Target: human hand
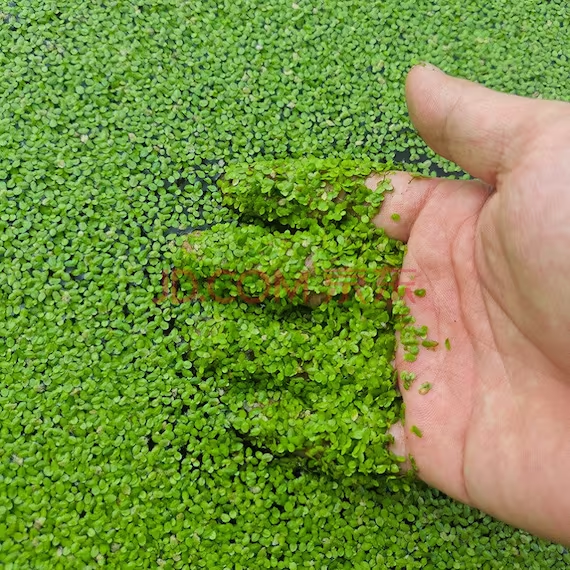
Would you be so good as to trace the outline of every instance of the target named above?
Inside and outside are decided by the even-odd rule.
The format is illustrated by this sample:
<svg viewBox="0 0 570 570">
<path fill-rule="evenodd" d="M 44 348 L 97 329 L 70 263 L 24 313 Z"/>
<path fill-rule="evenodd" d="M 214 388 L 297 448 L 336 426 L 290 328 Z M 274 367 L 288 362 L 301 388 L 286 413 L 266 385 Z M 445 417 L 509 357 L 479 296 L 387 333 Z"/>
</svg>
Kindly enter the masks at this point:
<svg viewBox="0 0 570 570">
<path fill-rule="evenodd" d="M 401 172 L 392 176 L 394 190 L 373 222 L 409 245 L 403 268 L 415 272 L 414 287 L 426 289 L 426 295 L 409 305 L 417 323 L 429 326 L 430 337 L 440 341 L 437 351 L 422 350 L 414 363 L 404 361 L 401 347 L 397 353 L 397 369 L 414 372 L 417 378 L 409 390 L 401 389 L 406 405 L 405 428 L 393 429 L 397 439 L 394 451 L 414 456 L 421 478 L 449 495 L 509 523 L 560 543 L 570 543 L 570 494 L 568 490 L 570 464 L 570 330 L 570 105 L 562 102 L 539 101 L 497 93 L 470 82 L 453 78 L 430 66 L 416 66 L 408 75 L 406 92 L 411 119 L 430 148 L 461 166 L 478 180 L 417 179 Z M 433 385 L 429 393 L 419 393 L 425 382 Z M 413 425 L 421 429 L 422 438 L 409 431 Z M 390 216 L 395 212 L 401 216 L 397 223 Z"/>
</svg>

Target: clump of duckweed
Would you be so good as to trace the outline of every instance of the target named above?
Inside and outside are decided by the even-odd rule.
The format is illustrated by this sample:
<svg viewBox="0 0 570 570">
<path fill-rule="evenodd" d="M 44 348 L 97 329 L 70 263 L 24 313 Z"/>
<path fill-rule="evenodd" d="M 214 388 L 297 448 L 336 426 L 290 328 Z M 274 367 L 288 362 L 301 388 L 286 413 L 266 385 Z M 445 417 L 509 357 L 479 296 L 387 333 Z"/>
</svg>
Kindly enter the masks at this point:
<svg viewBox="0 0 570 570">
<path fill-rule="evenodd" d="M 387 182 L 366 185 L 366 180 L 393 167 L 368 161 L 307 159 L 262 162 L 228 170 L 219 184 L 227 204 L 248 214 L 248 224 L 218 224 L 208 230 L 189 235 L 181 258 L 180 299 L 206 304 L 188 346 L 197 375 L 215 378 L 225 391 L 220 400 L 228 404 L 228 424 L 242 437 L 275 455 L 307 458 L 306 467 L 318 467 L 337 477 L 367 474 L 398 473 L 398 461 L 387 449 L 392 437 L 386 431 L 400 416 L 400 400 L 391 363 L 395 348 L 393 298 L 405 248 L 369 222 L 383 200 Z M 366 484 L 378 484 L 382 480 L 367 478 Z"/>
<path fill-rule="evenodd" d="M 191 276 L 176 273 L 185 244 L 205 245 L 204 275 L 229 234 L 244 240 L 243 249 L 265 264 L 272 256 L 256 254 L 252 244 L 273 242 L 280 257 L 287 242 L 298 248 L 283 278 L 296 274 L 303 246 L 293 235 L 308 231 L 324 256 L 307 262 L 317 269 L 355 246 L 354 258 L 373 259 L 364 243 L 380 243 L 385 237 L 369 234 L 356 184 L 353 197 L 287 194 L 295 200 L 275 203 L 277 188 L 260 172 L 260 192 L 241 197 L 225 190 L 224 183 L 272 161 L 281 161 L 285 181 L 289 160 L 312 156 L 363 161 L 396 162 L 422 174 L 462 175 L 457 168 L 429 151 L 410 125 L 404 98 L 404 76 L 413 63 L 427 59 L 447 71 L 523 96 L 570 99 L 566 2 L 360 0 L 286 3 L 273 0 L 96 2 L 19 0 L 0 2 L 0 473 L 0 567 L 7 570 L 130 569 L 426 569 L 566 569 L 570 556 L 562 547 L 541 541 L 391 472 L 384 431 L 371 424 L 372 417 L 389 423 L 400 404 L 383 362 L 391 347 L 382 327 L 369 324 L 384 311 L 369 301 L 375 280 L 353 288 L 325 303 L 317 290 L 304 301 L 303 288 L 279 301 L 243 302 L 227 274 L 212 284 L 237 300 L 225 304 L 208 297 L 194 300 Z M 357 225 L 354 240 L 326 244 L 321 223 Z M 404 301 L 395 296 L 385 310 L 395 327 L 407 325 Z M 265 284 L 255 272 L 243 279 L 243 294 L 257 299 Z M 305 205 L 306 219 L 296 220 L 294 202 Z M 386 253 L 401 256 L 397 245 L 386 241 Z M 324 182 L 307 166 L 304 176 Z M 438 397 L 436 384 L 427 399 Z M 321 283 L 308 274 L 310 286 Z"/>
</svg>

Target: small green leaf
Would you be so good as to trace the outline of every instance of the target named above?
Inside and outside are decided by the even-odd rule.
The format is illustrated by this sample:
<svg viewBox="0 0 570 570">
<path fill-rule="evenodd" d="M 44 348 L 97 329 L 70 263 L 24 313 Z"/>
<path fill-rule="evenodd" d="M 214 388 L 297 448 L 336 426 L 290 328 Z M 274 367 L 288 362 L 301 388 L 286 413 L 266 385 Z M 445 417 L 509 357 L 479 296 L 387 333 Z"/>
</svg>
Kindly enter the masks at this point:
<svg viewBox="0 0 570 570">
<path fill-rule="evenodd" d="M 411 433 L 415 434 L 417 437 L 421 438 L 423 437 L 423 433 L 422 432 L 417 426 L 413 425 L 410 429 Z"/>
</svg>

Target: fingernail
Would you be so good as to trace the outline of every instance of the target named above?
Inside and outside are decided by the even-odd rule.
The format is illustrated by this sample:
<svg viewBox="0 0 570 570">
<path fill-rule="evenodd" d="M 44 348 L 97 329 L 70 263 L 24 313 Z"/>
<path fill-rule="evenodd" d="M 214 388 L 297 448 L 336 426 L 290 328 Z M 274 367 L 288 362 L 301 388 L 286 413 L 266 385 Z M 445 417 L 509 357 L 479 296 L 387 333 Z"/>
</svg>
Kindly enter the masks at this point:
<svg viewBox="0 0 570 570">
<path fill-rule="evenodd" d="M 393 443 L 390 445 L 390 449 L 395 455 L 400 456 L 406 457 L 407 453 L 406 448 L 406 442 L 405 431 L 403 426 L 401 422 L 397 422 L 390 427 L 388 431 L 394 439 Z"/>
</svg>

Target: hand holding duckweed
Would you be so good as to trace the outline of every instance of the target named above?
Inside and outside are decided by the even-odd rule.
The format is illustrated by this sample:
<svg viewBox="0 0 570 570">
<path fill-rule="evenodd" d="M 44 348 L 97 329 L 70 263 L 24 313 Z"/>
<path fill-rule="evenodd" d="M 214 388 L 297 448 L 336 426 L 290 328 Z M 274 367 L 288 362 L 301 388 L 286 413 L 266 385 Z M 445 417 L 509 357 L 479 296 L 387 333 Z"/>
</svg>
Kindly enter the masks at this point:
<svg viewBox="0 0 570 570">
<path fill-rule="evenodd" d="M 401 350 L 397 355 L 397 368 L 415 373 L 417 384 L 402 392 L 406 405 L 405 427 L 399 431 L 397 453 L 413 455 L 422 479 L 454 497 L 514 525 L 559 542 L 570 543 L 570 496 L 568 489 L 570 466 L 570 235 L 570 105 L 562 102 L 539 101 L 497 93 L 465 80 L 450 77 L 430 66 L 418 66 L 409 73 L 406 89 L 411 120 L 432 149 L 461 166 L 478 180 L 417 179 L 401 172 L 392 176 L 394 188 L 374 222 L 408 245 L 403 269 L 414 269 L 417 287 L 425 288 L 427 294 L 409 306 L 416 320 L 429 327 L 431 337 L 440 342 L 438 350 L 421 350 L 415 363 L 405 362 Z M 421 429 L 422 439 L 410 431 L 412 425 Z M 398 222 L 390 216 L 395 211 L 402 217 Z M 429 394 L 418 387 L 430 383 Z"/>
<path fill-rule="evenodd" d="M 395 349 L 394 321 L 406 321 L 406 310 L 394 289 L 404 252 L 404 246 L 370 223 L 391 184 L 367 184 L 371 173 L 390 169 L 391 165 L 351 161 L 306 159 L 298 160 L 261 162 L 229 168 L 220 184 L 227 203 L 238 211 L 240 224 L 222 224 L 187 237 L 181 261 L 187 280 L 180 279 L 182 297 L 201 304 L 190 342 L 194 372 L 206 381 L 213 376 L 223 388 L 221 399 L 228 409 L 227 422 L 240 438 L 274 456 L 325 470 L 336 477 L 357 479 L 360 484 L 381 485 L 386 481 L 377 475 L 399 472 L 398 460 L 390 453 L 388 428 L 400 417 L 400 401 L 391 363 Z"/>
</svg>

